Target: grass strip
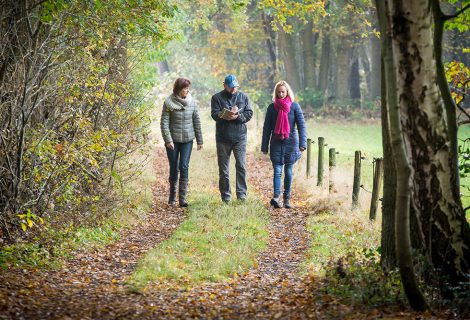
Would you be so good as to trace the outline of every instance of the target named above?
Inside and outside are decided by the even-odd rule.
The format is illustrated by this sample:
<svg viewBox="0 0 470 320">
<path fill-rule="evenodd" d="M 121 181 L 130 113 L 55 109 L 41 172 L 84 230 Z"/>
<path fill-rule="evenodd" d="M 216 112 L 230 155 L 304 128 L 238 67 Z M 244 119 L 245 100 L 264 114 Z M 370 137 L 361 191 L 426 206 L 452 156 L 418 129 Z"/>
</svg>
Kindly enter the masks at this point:
<svg viewBox="0 0 470 320">
<path fill-rule="evenodd" d="M 149 251 L 146 256 L 140 263 L 130 282 L 138 287 L 144 287 L 148 282 L 171 281 L 188 285 L 209 281 L 214 282 L 223 280 L 236 273 L 241 273 L 254 265 L 256 256 L 266 247 L 268 238 L 268 213 L 265 207 L 258 201 L 250 199 L 244 202 L 234 201 L 230 204 L 223 204 L 218 196 L 206 191 L 199 191 L 192 194 L 190 206 L 187 213 L 187 217 L 180 227 L 174 232 L 171 238 L 161 243 L 155 248 Z"/>
</svg>

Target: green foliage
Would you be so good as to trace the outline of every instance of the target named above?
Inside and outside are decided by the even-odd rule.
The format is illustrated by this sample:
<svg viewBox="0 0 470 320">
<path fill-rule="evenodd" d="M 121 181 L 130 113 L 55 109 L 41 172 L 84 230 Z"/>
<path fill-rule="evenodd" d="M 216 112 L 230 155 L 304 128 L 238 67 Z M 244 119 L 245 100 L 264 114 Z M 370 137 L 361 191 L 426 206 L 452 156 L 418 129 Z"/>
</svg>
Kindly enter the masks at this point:
<svg viewBox="0 0 470 320">
<path fill-rule="evenodd" d="M 350 304 L 363 304 L 374 307 L 396 304 L 406 305 L 406 298 L 404 294 L 400 276 L 398 270 L 394 270 L 384 273 L 380 265 L 380 248 L 368 248 L 352 247 L 347 255 L 337 260 L 332 260 L 325 266 L 326 270 L 326 285 L 322 288 L 326 293 L 334 296 Z"/>
<path fill-rule="evenodd" d="M 115 223 L 113 224 L 108 223 L 97 227 L 88 227 L 84 226 L 77 228 L 71 226 L 60 231 L 53 228 L 47 228 L 38 236 L 28 242 L 20 242 L 11 245 L 7 245 L 0 248 L 0 268 L 21 268 L 25 269 L 46 268 L 56 268 L 60 267 L 62 259 L 70 258 L 73 251 L 94 246 L 102 246 L 111 243 L 119 238 L 118 230 L 121 226 Z"/>
<path fill-rule="evenodd" d="M 462 178 L 468 177 L 470 172 L 470 138 L 465 138 L 467 139 L 462 140 L 458 147 L 459 160 L 459 164 L 460 176 Z"/>
<path fill-rule="evenodd" d="M 467 9 L 456 17 L 452 19 L 446 21 L 445 26 L 446 29 L 458 29 L 462 33 L 468 31 L 470 24 L 470 10 Z M 445 13 L 452 14 L 458 12 L 470 4 L 470 0 L 448 0 L 447 2 L 453 6 L 451 11 Z"/>
<path fill-rule="evenodd" d="M 277 23 L 287 32 L 291 32 L 293 27 L 292 24 L 292 20 L 297 19 L 304 23 L 313 18 L 317 20 L 321 17 L 325 17 L 327 13 L 325 9 L 325 2 L 321 1 L 312 1 L 308 0 L 304 1 L 298 1 L 294 0 L 286 1 L 262 0 L 258 2 L 258 6 L 275 19 L 272 26 L 276 31 L 278 28 Z"/>
<path fill-rule="evenodd" d="M 304 88 L 306 89 L 296 92 L 296 97 L 299 101 L 299 102 L 304 108 L 317 109 L 323 107 L 324 97 L 322 93 L 314 89 L 310 88 Z"/>
<path fill-rule="evenodd" d="M 98 211 L 98 207 L 114 196 L 112 185 L 120 186 L 140 168 L 129 157 L 145 143 L 149 132 L 151 104 L 143 100 L 146 91 L 155 81 L 155 68 L 151 77 L 147 72 L 148 68 L 133 69 L 132 61 L 139 61 L 143 52 L 147 62 L 156 56 L 145 50 L 150 46 L 159 48 L 178 35 L 175 29 L 168 28 L 176 8 L 165 1 L 56 1 L 42 1 L 17 22 L 13 29 L 26 28 L 25 20 L 38 25 L 37 39 L 19 39 L 31 58 L 12 57 L 6 69 L 5 81 L 0 83 L 0 92 L 8 92 L 8 96 L 3 96 L 0 105 L 1 120 L 7 124 L 2 133 L 2 143 L 0 147 L 0 167 L 3 171 L 0 196 L 1 227 L 7 236 L 17 225 L 30 236 L 31 227 L 44 219 L 50 222 L 67 220 L 76 224 L 92 222 L 107 214 L 106 210 Z M 0 43 L 0 52 L 16 52 L 15 37 L 5 37 L 13 40 Z M 7 21 L 8 9 L 0 14 L 0 21 Z M 32 79 L 24 80 L 23 73 L 32 75 Z M 67 219 L 60 217 L 67 210 Z M 31 33 L 25 32 L 25 37 L 33 37 Z"/>
<path fill-rule="evenodd" d="M 466 67 L 464 63 L 456 61 L 452 61 L 445 64 L 446 79 L 449 84 L 451 91 L 452 97 L 457 105 L 460 105 L 464 101 L 466 93 L 468 89 L 470 81 L 470 69 Z"/>
</svg>

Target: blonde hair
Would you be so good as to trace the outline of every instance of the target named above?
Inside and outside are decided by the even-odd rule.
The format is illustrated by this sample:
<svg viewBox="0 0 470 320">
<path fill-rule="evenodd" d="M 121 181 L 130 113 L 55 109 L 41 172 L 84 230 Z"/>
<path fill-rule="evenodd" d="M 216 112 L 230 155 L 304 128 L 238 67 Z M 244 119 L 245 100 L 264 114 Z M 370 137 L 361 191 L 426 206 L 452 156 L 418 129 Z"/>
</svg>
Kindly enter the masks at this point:
<svg viewBox="0 0 470 320">
<path fill-rule="evenodd" d="M 276 94 L 278 87 L 283 86 L 286 88 L 287 92 L 287 96 L 291 97 L 290 98 L 293 103 L 295 99 L 294 94 L 291 88 L 287 82 L 283 80 L 282 80 L 277 83 L 276 84 L 273 91 L 272 99 L 273 101 L 275 100 L 277 96 Z"/>
</svg>

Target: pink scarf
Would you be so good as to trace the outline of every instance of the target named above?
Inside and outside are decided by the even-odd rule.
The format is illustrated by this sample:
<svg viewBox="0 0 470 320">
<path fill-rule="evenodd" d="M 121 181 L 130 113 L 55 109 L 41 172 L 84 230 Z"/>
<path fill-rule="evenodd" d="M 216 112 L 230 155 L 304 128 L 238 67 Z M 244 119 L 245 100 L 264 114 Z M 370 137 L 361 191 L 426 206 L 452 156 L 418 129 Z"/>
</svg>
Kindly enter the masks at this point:
<svg viewBox="0 0 470 320">
<path fill-rule="evenodd" d="M 274 130 L 274 134 L 276 134 L 279 139 L 283 140 L 289 138 L 290 132 L 290 127 L 289 123 L 288 116 L 292 102 L 290 96 L 287 96 L 283 99 L 281 99 L 276 97 L 274 101 L 274 107 L 278 114 Z"/>
</svg>

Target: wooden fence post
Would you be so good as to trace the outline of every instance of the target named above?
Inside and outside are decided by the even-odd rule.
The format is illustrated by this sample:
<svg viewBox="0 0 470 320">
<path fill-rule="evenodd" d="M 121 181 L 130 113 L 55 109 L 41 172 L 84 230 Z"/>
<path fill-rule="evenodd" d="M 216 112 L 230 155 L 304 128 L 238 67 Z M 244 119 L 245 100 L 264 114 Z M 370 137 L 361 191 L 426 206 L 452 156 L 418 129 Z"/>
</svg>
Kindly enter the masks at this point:
<svg viewBox="0 0 470 320">
<path fill-rule="evenodd" d="M 352 197 L 352 208 L 355 209 L 358 205 L 359 194 L 361 183 L 360 185 L 361 165 L 361 151 L 355 151 L 355 158 L 354 175 L 354 179 Z"/>
<path fill-rule="evenodd" d="M 312 144 L 312 140 L 313 139 L 309 138 L 307 140 L 307 157 L 306 172 L 307 178 L 309 178 L 311 174 L 311 154 Z"/>
<path fill-rule="evenodd" d="M 371 200 L 370 213 L 370 220 L 375 220 L 376 216 L 378 200 L 379 199 L 379 195 L 381 188 L 382 179 L 383 171 L 383 160 L 382 158 L 378 158 L 374 160 L 375 164 L 373 187 Z"/>
<path fill-rule="evenodd" d="M 335 148 L 330 148 L 329 151 L 329 191 L 330 193 L 333 191 L 334 187 L 333 174 L 334 176 L 334 170 L 336 166 L 336 155 Z"/>
<path fill-rule="evenodd" d="M 323 182 L 323 171 L 324 173 L 323 166 L 324 148 L 324 144 L 325 140 L 324 137 L 319 137 L 318 140 L 318 149 L 319 147 L 318 156 L 318 169 L 317 186 L 322 186 Z"/>
</svg>

